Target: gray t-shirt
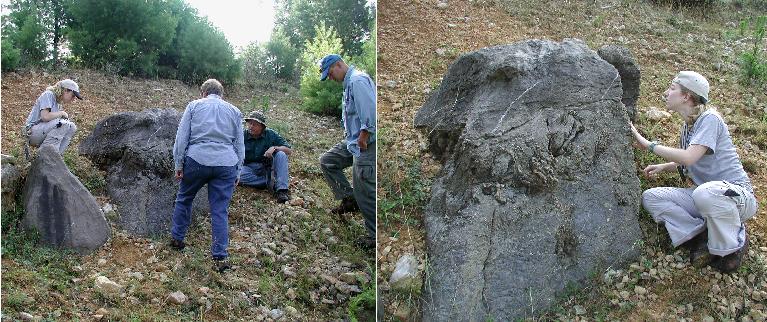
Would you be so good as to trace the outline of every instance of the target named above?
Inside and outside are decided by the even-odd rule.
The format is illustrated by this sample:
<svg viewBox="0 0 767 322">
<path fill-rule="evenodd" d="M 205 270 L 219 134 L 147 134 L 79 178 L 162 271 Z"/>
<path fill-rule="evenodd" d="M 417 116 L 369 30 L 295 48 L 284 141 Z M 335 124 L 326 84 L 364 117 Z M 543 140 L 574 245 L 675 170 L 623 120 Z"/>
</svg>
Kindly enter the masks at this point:
<svg viewBox="0 0 767 322">
<path fill-rule="evenodd" d="M 51 108 L 50 112 L 57 112 L 61 110 L 61 106 L 56 102 L 56 96 L 51 90 L 47 90 L 42 93 L 35 103 L 27 119 L 25 124 L 29 125 L 30 124 L 34 125 L 40 122 L 41 114 L 41 109 Z"/>
<path fill-rule="evenodd" d="M 725 181 L 742 186 L 753 193 L 753 188 L 747 175 L 743 168 L 730 135 L 728 128 L 720 114 L 714 110 L 710 109 L 701 114 L 691 128 L 683 125 L 681 136 L 682 148 L 686 149 L 689 145 L 694 144 L 706 146 L 710 149 L 694 164 L 687 167 L 687 174 L 697 186 L 710 181 Z"/>
</svg>

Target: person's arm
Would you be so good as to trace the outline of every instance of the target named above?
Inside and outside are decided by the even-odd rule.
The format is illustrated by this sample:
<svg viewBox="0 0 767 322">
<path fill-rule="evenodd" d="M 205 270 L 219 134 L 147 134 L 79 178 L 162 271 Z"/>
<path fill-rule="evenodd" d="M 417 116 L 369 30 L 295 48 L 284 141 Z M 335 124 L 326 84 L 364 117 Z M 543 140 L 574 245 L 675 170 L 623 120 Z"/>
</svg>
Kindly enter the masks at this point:
<svg viewBox="0 0 767 322">
<path fill-rule="evenodd" d="M 64 111 L 53 112 L 52 113 L 50 108 L 45 108 L 41 109 L 40 117 L 42 121 L 42 122 L 46 122 L 59 118 L 68 118 L 68 114 Z"/>
<path fill-rule="evenodd" d="M 694 164 L 709 150 L 707 146 L 696 144 L 692 144 L 686 149 L 682 149 L 656 144 L 651 151 L 657 155 L 668 161 L 687 166 Z M 649 149 L 652 142 L 643 137 L 634 126 L 633 124 L 630 124 L 632 133 L 635 139 L 642 149 L 650 150 Z"/>
<path fill-rule="evenodd" d="M 179 180 L 183 178 L 183 164 L 187 149 L 191 132 L 191 102 L 185 110 L 178 126 L 173 151 L 175 175 L 175 179 Z"/>
<path fill-rule="evenodd" d="M 369 82 L 357 81 L 352 88 L 352 94 L 354 95 L 355 107 L 361 123 L 360 132 L 358 139 L 358 144 L 361 150 L 366 150 L 369 137 L 371 133 L 376 133 L 376 105 L 375 90 Z"/>
<path fill-rule="evenodd" d="M 272 158 L 274 153 L 278 151 L 282 151 L 288 156 L 292 154 L 292 149 L 290 145 L 282 136 L 276 135 L 276 137 L 272 143 L 272 146 L 265 152 L 264 156 L 268 158 Z"/>
<path fill-rule="evenodd" d="M 235 146 L 238 158 L 237 169 L 237 177 L 236 184 L 238 184 L 240 179 L 240 174 L 244 163 L 245 155 L 244 132 L 243 127 L 242 116 L 240 112 L 239 119 L 237 123 L 235 135 L 236 139 Z"/>
</svg>

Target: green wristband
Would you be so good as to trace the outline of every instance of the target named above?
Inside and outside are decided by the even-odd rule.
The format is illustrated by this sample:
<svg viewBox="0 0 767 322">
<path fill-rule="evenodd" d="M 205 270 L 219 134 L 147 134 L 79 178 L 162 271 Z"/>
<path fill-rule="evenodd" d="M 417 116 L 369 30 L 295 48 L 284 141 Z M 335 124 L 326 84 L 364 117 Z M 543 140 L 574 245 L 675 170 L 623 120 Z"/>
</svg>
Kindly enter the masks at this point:
<svg viewBox="0 0 767 322">
<path fill-rule="evenodd" d="M 648 147 L 649 151 L 653 153 L 654 153 L 654 149 L 658 144 L 658 142 L 656 141 L 651 141 L 650 145 Z"/>
</svg>

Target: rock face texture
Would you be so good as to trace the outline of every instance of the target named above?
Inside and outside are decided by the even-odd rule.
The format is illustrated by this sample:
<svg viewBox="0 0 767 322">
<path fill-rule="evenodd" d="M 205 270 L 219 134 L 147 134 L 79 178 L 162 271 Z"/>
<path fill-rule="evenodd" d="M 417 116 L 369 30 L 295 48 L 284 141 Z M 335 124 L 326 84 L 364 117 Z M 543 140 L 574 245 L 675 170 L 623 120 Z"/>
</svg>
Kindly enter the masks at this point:
<svg viewBox="0 0 767 322">
<path fill-rule="evenodd" d="M 623 92 L 619 71 L 579 40 L 567 39 L 561 43 L 535 40 L 484 49 L 461 56 L 450 67 L 440 87 L 417 113 L 414 124 L 428 137 L 432 154 L 443 162 L 443 168 L 433 183 L 431 198 L 425 210 L 428 259 L 424 321 L 466 320 L 475 321 L 493 320 L 504 321 L 530 316 L 548 307 L 570 282 L 581 286 L 592 272 L 627 264 L 638 256 L 641 233 L 637 218 L 641 190 L 635 170 L 626 109 L 621 101 Z"/>
<path fill-rule="evenodd" d="M 38 150 L 37 157 L 33 162 L 27 176 L 22 196 L 26 212 L 22 221 L 24 229 L 36 229 L 40 234 L 42 243 L 50 246 L 57 247 L 69 248 L 83 254 L 89 253 L 97 249 L 107 241 L 111 234 L 111 230 L 96 200 L 77 178 L 70 172 L 56 149 L 51 145 L 43 145 Z"/>
<path fill-rule="evenodd" d="M 598 55 L 603 59 L 614 66 L 620 75 L 623 89 L 622 102 L 625 106 L 629 117 L 632 121 L 636 121 L 637 112 L 636 103 L 640 95 L 641 72 L 635 58 L 627 48 L 616 45 L 605 45 L 598 50 Z"/>
<path fill-rule="evenodd" d="M 140 112 L 126 112 L 113 115 L 97 123 L 92 133 L 79 145 L 79 152 L 107 172 L 107 191 L 113 203 L 117 205 L 119 227 L 133 234 L 144 236 L 167 234 L 170 227 L 178 185 L 174 178 L 174 171 L 172 151 L 181 114 L 173 109 L 151 109 Z M 202 188 L 194 200 L 193 217 L 208 212 L 207 188 Z"/>
<path fill-rule="evenodd" d="M 14 209 L 15 205 L 15 199 L 16 193 L 19 187 L 19 183 L 21 180 L 21 173 L 14 157 L 5 155 L 2 155 L 0 163 L 1 173 L 2 209 L 10 211 Z"/>
</svg>

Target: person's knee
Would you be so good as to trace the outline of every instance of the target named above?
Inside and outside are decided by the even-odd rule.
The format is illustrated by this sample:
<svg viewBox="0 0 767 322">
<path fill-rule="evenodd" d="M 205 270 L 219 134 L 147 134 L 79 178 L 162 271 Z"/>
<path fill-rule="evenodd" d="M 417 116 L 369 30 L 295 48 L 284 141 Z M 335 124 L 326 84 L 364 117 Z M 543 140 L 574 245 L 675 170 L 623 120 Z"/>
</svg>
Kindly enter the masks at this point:
<svg viewBox="0 0 767 322">
<path fill-rule="evenodd" d="M 664 201 L 663 194 L 663 187 L 656 187 L 658 188 L 653 188 L 643 191 L 642 196 L 642 204 L 645 209 L 649 210 L 659 202 Z"/>
<path fill-rule="evenodd" d="M 716 206 L 719 199 L 719 196 L 716 192 L 721 190 L 723 195 L 724 189 L 720 186 L 718 182 L 708 182 L 699 186 L 693 191 L 692 196 L 693 201 L 696 207 L 701 214 L 705 216 L 707 214 Z"/>
<path fill-rule="evenodd" d="M 69 126 L 69 131 L 67 132 L 71 135 L 75 135 L 73 134 L 77 131 L 77 127 L 76 124 L 72 122 L 68 122 Z"/>
<path fill-rule="evenodd" d="M 283 151 L 278 151 L 274 153 L 273 157 L 275 160 L 286 161 L 288 160 L 288 155 Z"/>
<path fill-rule="evenodd" d="M 329 169 L 332 165 L 334 163 L 332 158 L 329 153 L 325 153 L 320 156 L 319 160 L 320 166 L 323 169 Z"/>
</svg>

